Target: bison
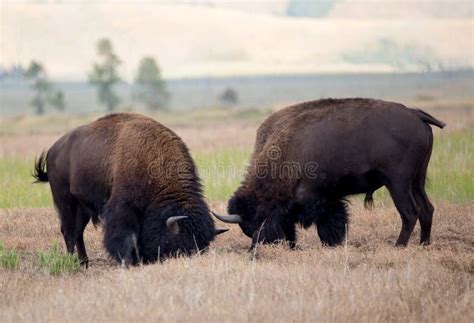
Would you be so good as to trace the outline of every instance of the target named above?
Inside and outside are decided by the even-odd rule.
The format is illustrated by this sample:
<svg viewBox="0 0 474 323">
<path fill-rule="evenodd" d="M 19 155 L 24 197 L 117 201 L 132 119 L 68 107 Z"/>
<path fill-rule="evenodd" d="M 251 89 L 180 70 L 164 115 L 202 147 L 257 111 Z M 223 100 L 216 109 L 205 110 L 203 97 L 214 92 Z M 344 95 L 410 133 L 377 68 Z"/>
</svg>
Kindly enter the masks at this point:
<svg viewBox="0 0 474 323">
<path fill-rule="evenodd" d="M 47 154 L 43 153 L 35 163 L 34 176 L 38 182 L 49 182 L 55 205 L 59 214 L 61 229 L 68 252 L 73 253 L 76 247 L 81 264 L 89 265 L 83 237 L 84 229 L 91 219 L 94 225 L 104 222 L 104 245 L 111 257 L 126 264 L 148 263 L 178 253 L 189 254 L 206 248 L 216 235 L 225 230 L 216 230 L 203 195 L 195 165 L 185 144 L 174 132 L 152 119 L 137 114 L 118 113 L 105 116 L 89 124 L 78 127 L 62 137 L 48 150 Z"/>
<path fill-rule="evenodd" d="M 322 244 L 332 246 L 339 245 L 344 241 L 347 227 L 347 207 L 346 198 L 351 195 L 366 193 L 365 204 L 369 207 L 373 202 L 372 193 L 384 185 L 389 191 L 402 220 L 402 229 L 395 245 L 406 246 L 418 218 L 421 226 L 421 244 L 429 244 L 434 209 L 425 191 L 425 181 L 433 143 L 431 124 L 443 129 L 445 124 L 419 109 L 408 108 L 401 104 L 379 100 L 358 98 L 354 99 L 325 99 L 297 104 L 278 111 L 267 118 L 258 129 L 254 151 L 245 178 L 228 203 L 228 215 L 213 214 L 221 220 L 230 223 L 238 223 L 243 232 L 252 239 L 252 248 L 259 242 L 269 243 L 286 239 L 293 248 L 296 241 L 295 224 L 301 224 L 305 229 L 315 223 Z"/>
</svg>

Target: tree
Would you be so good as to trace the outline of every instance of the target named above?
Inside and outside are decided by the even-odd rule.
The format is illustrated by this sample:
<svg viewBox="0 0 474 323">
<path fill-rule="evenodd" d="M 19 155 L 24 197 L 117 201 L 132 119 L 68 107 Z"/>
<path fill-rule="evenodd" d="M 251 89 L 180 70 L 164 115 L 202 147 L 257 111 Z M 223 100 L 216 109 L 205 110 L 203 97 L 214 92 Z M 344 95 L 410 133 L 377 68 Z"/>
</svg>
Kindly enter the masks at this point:
<svg viewBox="0 0 474 323">
<path fill-rule="evenodd" d="M 89 75 L 89 82 L 97 87 L 97 93 L 99 102 L 107 107 L 107 111 L 113 111 L 120 102 L 120 97 L 114 92 L 114 87 L 121 79 L 117 70 L 121 62 L 120 60 L 114 52 L 111 42 L 107 39 L 100 39 L 97 44 L 97 52 L 102 62 L 93 64 L 93 70 Z"/>
<path fill-rule="evenodd" d="M 62 111 L 63 110 L 65 109 L 65 101 L 63 92 L 59 91 L 56 91 L 50 98 L 50 104 L 57 109 Z"/>
<path fill-rule="evenodd" d="M 141 102 L 151 111 L 156 111 L 163 108 L 166 104 L 169 98 L 169 93 L 166 89 L 166 85 L 161 76 L 161 71 L 154 58 L 150 57 L 144 57 L 140 62 L 136 78 L 135 79 L 135 91 L 134 96 L 137 101 Z"/>
<path fill-rule="evenodd" d="M 46 72 L 42 64 L 36 61 L 32 61 L 28 69 L 24 72 L 24 76 L 28 79 L 33 81 L 32 86 L 36 93 L 31 102 L 31 103 L 36 109 L 36 114 L 40 115 L 44 114 L 46 105 L 50 105 L 54 107 L 59 110 L 64 110 L 65 104 L 64 95 L 62 91 L 56 89 L 48 79 Z"/>
<path fill-rule="evenodd" d="M 223 105 L 227 106 L 231 106 L 237 104 L 238 102 L 238 96 L 237 92 L 234 89 L 230 88 L 226 88 L 219 97 L 219 99 Z"/>
</svg>

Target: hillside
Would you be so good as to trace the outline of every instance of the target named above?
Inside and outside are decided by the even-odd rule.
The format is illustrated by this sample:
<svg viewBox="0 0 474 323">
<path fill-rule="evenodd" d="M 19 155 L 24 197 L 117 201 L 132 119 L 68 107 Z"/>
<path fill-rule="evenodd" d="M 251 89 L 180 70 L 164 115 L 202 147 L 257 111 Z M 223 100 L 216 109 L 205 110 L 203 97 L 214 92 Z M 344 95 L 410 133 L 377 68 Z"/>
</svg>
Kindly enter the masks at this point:
<svg viewBox="0 0 474 323">
<path fill-rule="evenodd" d="M 37 59 L 45 63 L 52 77 L 62 79 L 83 79 L 95 58 L 94 43 L 101 37 L 110 37 L 123 61 L 122 73 L 130 80 L 141 56 L 152 55 L 159 58 L 165 77 L 209 76 L 332 72 L 379 72 L 448 69 L 474 66 L 473 43 L 473 21 L 469 19 L 346 19 L 342 4 L 334 5 L 331 19 L 293 18 L 276 14 L 256 13 L 224 7 L 188 5 L 160 5 L 152 3 L 135 3 L 83 4 L 75 2 L 62 4 L 52 3 L 48 5 L 2 3 L 2 36 L 0 42 L 1 57 L 0 64 L 6 66 L 16 63 L 26 64 L 32 59 Z"/>
<path fill-rule="evenodd" d="M 462 0 L 420 1 L 407 1 L 379 0 L 375 1 L 357 0 L 315 0 L 311 1 L 305 0 L 256 0 L 252 1 L 246 0 L 235 0 L 231 1 L 213 0 L 172 0 L 166 2 L 168 3 L 210 7 L 215 8 L 225 8 L 243 11 L 249 13 L 262 13 L 297 17 L 332 18 L 381 19 L 398 19 L 415 18 L 419 19 L 448 18 L 472 19 L 474 10 L 473 2 Z M 158 0 L 146 1 L 149 2 L 162 2 Z"/>
</svg>

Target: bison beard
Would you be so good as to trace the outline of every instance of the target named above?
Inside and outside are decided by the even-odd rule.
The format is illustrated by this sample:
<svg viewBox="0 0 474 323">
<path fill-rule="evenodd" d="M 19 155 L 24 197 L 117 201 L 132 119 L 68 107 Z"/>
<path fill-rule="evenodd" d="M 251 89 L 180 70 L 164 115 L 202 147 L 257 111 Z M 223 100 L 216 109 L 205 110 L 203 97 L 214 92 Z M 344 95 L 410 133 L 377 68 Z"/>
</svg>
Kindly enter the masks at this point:
<svg viewBox="0 0 474 323">
<path fill-rule="evenodd" d="M 136 264 L 140 262 L 145 264 L 152 263 L 161 258 L 171 256 L 176 256 L 180 254 L 188 255 L 198 250 L 205 250 L 210 242 L 214 237 L 213 232 L 205 229 L 213 224 L 206 216 L 205 210 L 201 211 L 203 216 L 191 219 L 187 218 L 180 221 L 179 228 L 179 234 L 175 234 L 169 231 L 166 225 L 166 219 L 172 216 L 176 216 L 175 207 L 168 207 L 146 213 L 141 217 L 138 217 L 129 206 L 122 204 L 114 208 L 110 208 L 104 216 L 106 220 L 105 225 L 104 244 L 110 255 L 119 262 L 124 262 L 127 264 Z"/>
<path fill-rule="evenodd" d="M 334 199 L 321 202 L 316 202 L 305 206 L 305 211 L 299 221 L 305 226 L 308 222 L 309 217 L 316 225 L 319 238 L 324 245 L 331 246 L 335 246 L 340 244 L 345 240 L 348 220 L 346 201 Z"/>
<path fill-rule="evenodd" d="M 140 260 L 140 255 L 138 247 L 138 237 L 140 236 L 138 218 L 131 207 L 125 203 L 121 203 L 115 206 L 111 206 L 107 207 L 103 215 L 105 221 L 104 244 L 106 249 L 113 258 L 119 262 L 124 262 L 127 264 L 137 264 Z"/>
<path fill-rule="evenodd" d="M 345 199 L 332 198 L 299 204 L 270 201 L 265 209 L 259 211 L 260 214 L 269 214 L 260 222 L 251 221 L 251 215 L 257 212 L 255 208 L 256 200 L 234 196 L 229 202 L 229 213 L 234 214 L 244 214 L 243 220 L 239 224 L 243 232 L 248 236 L 252 238 L 252 245 L 251 249 L 255 247 L 257 243 L 268 243 L 287 240 L 291 248 L 294 248 L 296 244 L 296 225 L 299 224 L 305 228 L 315 224 L 317 228 L 318 235 L 324 245 L 331 246 L 335 246 L 341 244 L 344 240 L 346 233 L 348 220 L 347 203 Z"/>
<path fill-rule="evenodd" d="M 338 199 L 328 199 L 330 200 L 317 201 L 299 206 L 295 205 L 291 208 L 285 207 L 278 209 L 275 208 L 270 211 L 271 216 L 267 217 L 254 232 L 252 235 L 252 249 L 259 243 L 274 242 L 288 240 L 290 248 L 294 248 L 296 244 L 296 225 L 299 224 L 306 228 L 314 224 L 316 225 L 318 235 L 323 245 L 330 246 L 337 246 L 345 240 L 348 221 L 347 201 Z M 247 229 L 246 232 L 253 232 Z"/>
</svg>

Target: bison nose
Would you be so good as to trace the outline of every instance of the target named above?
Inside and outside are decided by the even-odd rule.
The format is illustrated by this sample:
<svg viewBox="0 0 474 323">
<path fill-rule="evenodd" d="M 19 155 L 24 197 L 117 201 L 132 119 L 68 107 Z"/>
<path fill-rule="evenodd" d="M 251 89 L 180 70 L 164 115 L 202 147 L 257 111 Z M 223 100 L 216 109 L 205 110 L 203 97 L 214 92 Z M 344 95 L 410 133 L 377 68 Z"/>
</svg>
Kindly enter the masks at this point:
<svg viewBox="0 0 474 323">
<path fill-rule="evenodd" d="M 171 233 L 175 234 L 176 235 L 179 233 L 180 229 L 179 225 L 177 221 L 183 219 L 188 218 L 188 216 L 172 216 L 167 219 L 166 224 Z"/>
</svg>

